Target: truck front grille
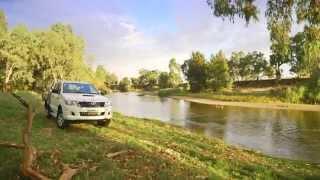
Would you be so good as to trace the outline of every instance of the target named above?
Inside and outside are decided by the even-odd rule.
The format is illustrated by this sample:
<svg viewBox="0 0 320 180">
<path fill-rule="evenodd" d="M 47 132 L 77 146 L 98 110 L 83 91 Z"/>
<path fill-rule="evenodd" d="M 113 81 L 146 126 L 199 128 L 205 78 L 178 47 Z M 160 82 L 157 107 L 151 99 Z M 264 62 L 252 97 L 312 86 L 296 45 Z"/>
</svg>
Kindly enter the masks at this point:
<svg viewBox="0 0 320 180">
<path fill-rule="evenodd" d="M 101 116 L 105 114 L 105 112 L 80 112 L 80 116 Z"/>
<path fill-rule="evenodd" d="M 105 103 L 106 102 L 79 102 L 80 107 L 104 107 Z"/>
</svg>

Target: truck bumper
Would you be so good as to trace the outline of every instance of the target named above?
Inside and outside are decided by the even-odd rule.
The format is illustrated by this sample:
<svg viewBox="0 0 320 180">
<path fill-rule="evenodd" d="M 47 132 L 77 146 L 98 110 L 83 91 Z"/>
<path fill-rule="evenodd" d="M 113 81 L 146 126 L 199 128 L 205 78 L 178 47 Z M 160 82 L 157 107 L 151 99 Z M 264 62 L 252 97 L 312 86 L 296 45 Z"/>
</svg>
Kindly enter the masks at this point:
<svg viewBox="0 0 320 180">
<path fill-rule="evenodd" d="M 93 121 L 111 119 L 112 117 L 112 108 L 111 106 L 107 107 L 100 107 L 90 108 L 71 106 L 64 106 L 63 109 L 64 110 L 63 115 L 65 119 L 65 120 L 74 121 Z"/>
</svg>

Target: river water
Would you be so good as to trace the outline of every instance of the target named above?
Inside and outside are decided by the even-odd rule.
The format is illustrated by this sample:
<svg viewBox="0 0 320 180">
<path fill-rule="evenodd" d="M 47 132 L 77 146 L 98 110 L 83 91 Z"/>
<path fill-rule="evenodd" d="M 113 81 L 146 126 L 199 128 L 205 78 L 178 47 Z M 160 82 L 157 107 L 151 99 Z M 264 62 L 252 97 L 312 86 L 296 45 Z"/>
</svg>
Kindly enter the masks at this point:
<svg viewBox="0 0 320 180">
<path fill-rule="evenodd" d="M 114 111 L 120 112 L 126 115 L 145 118 L 157 119 L 161 121 L 174 124 L 213 137 L 217 137 L 223 139 L 226 143 L 260 151 L 262 153 L 278 157 L 302 160 L 310 162 L 320 163 L 320 112 L 314 112 L 291 110 L 280 110 L 266 109 L 235 107 L 226 106 L 220 107 L 213 105 L 202 104 L 168 98 L 162 98 L 154 96 L 140 96 L 136 93 L 114 93 L 110 95 L 113 105 Z"/>
</svg>

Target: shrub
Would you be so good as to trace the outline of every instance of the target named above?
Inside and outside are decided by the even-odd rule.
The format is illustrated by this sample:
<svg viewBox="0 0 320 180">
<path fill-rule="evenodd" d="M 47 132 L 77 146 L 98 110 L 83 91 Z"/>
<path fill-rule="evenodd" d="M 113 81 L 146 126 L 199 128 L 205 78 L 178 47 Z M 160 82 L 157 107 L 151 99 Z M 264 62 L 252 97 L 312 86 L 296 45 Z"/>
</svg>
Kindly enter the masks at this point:
<svg viewBox="0 0 320 180">
<path fill-rule="evenodd" d="M 172 95 L 179 95 L 183 93 L 184 92 L 183 88 L 168 88 L 166 89 L 160 89 L 158 93 L 159 96 L 162 97 L 166 97 Z"/>
<path fill-rule="evenodd" d="M 128 92 L 130 87 L 130 80 L 126 77 L 122 79 L 119 84 L 119 90 L 122 92 Z"/>
<path fill-rule="evenodd" d="M 278 92 L 270 92 L 271 94 L 279 97 L 284 98 L 285 101 L 291 103 L 300 103 L 305 101 L 305 97 L 307 90 L 308 89 L 304 86 L 300 86 L 296 87 L 289 87 L 280 89 Z"/>
<path fill-rule="evenodd" d="M 320 70 L 316 70 L 313 74 L 309 82 L 308 87 L 308 91 L 306 95 L 306 98 L 309 103 L 315 103 L 313 104 L 320 103 Z"/>
<path fill-rule="evenodd" d="M 293 103 L 300 103 L 304 101 L 305 97 L 306 89 L 308 89 L 303 86 L 298 86 L 300 87 L 286 88 L 284 95 L 284 96 L 286 100 L 287 101 Z"/>
</svg>

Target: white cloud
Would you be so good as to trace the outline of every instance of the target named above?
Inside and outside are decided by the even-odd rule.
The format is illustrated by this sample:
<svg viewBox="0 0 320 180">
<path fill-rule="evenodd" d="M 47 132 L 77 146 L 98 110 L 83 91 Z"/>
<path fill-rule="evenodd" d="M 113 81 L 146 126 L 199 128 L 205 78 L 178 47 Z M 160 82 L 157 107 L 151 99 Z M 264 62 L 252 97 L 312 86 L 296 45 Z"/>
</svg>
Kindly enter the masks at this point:
<svg viewBox="0 0 320 180">
<path fill-rule="evenodd" d="M 123 14 L 114 14 L 106 12 L 95 13 L 90 15 L 88 20 L 82 22 L 85 23 L 91 22 L 88 26 L 81 29 L 87 39 L 88 53 L 94 54 L 96 58 L 95 63 L 105 65 L 107 68 L 121 76 L 136 76 L 140 68 L 167 70 L 168 63 L 170 58 L 175 57 L 181 63 L 186 59 L 190 57 L 192 51 L 198 50 L 205 53 L 208 56 L 221 50 L 230 55 L 232 51 L 252 51 L 257 50 L 269 54 L 269 38 L 266 26 L 265 19 L 262 17 L 259 23 L 252 23 L 247 27 L 244 21 L 240 20 L 234 24 L 228 21 L 224 21 L 218 18 L 214 18 L 211 13 L 206 4 L 202 4 L 197 1 L 189 1 L 189 3 L 182 3 L 183 7 L 179 1 L 174 10 L 175 27 L 171 27 L 176 31 L 166 31 L 152 30 L 145 33 L 147 27 L 139 27 L 136 21 L 139 20 L 128 17 Z"/>
<path fill-rule="evenodd" d="M 109 70 L 116 73 L 122 77 L 136 75 L 140 68 L 167 70 L 168 63 L 170 58 L 174 57 L 181 63 L 186 59 L 190 57 L 192 51 L 198 50 L 206 54 L 207 58 L 210 54 L 222 50 L 230 55 L 232 51 L 261 51 L 268 55 L 269 51 L 269 37 L 264 16 L 260 17 L 260 22 L 256 23 L 252 23 L 247 27 L 242 19 L 233 24 L 227 20 L 224 21 L 213 16 L 205 1 L 191 0 L 186 1 L 182 0 L 170 1 L 170 8 L 172 12 L 170 15 L 171 21 L 167 24 L 154 22 L 150 27 L 146 27 L 140 24 L 146 19 L 138 19 L 138 17 L 129 16 L 126 11 L 120 11 L 116 4 L 99 2 L 101 5 L 87 3 L 86 1 L 76 1 L 80 4 L 74 5 L 74 1 L 64 1 L 60 0 L 57 2 L 49 1 L 31 0 L 28 7 L 33 6 L 32 8 L 25 8 L 28 1 L 20 1 L 11 7 L 12 10 L 10 16 L 16 16 L 11 22 L 18 23 L 29 23 L 30 27 L 43 28 L 58 21 L 71 24 L 75 32 L 84 38 L 86 42 L 86 53 L 95 56 L 93 63 L 96 65 L 100 64 L 104 65 Z"/>
</svg>

